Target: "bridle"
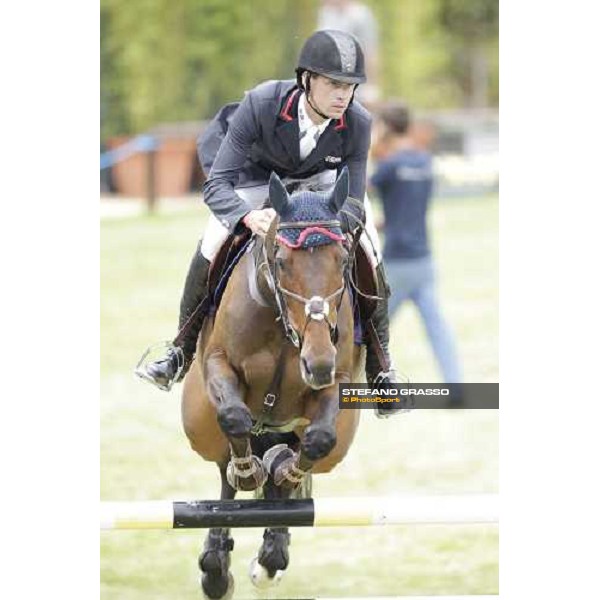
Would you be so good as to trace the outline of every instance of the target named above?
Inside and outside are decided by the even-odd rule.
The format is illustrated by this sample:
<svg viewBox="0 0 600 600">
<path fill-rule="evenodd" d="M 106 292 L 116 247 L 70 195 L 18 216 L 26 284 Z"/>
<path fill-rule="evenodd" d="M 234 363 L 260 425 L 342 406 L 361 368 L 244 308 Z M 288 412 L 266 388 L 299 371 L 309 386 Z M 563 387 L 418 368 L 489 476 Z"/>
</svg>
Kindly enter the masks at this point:
<svg viewBox="0 0 600 600">
<path fill-rule="evenodd" d="M 263 245 L 263 254 L 264 260 L 260 267 L 266 270 L 266 276 L 267 282 L 274 296 L 278 313 L 276 321 L 281 321 L 286 339 L 297 348 L 301 349 L 307 327 L 311 321 L 325 322 L 329 328 L 330 338 L 333 344 L 337 343 L 338 336 L 337 317 L 335 322 L 331 321 L 330 307 L 337 298 L 336 311 L 336 317 L 342 303 L 343 295 L 348 283 L 350 274 L 350 255 L 348 242 L 344 239 L 340 240 L 342 245 L 347 251 L 347 255 L 342 276 L 342 285 L 327 297 L 322 297 L 317 295 L 307 298 L 286 288 L 281 284 L 279 274 L 279 266 L 276 256 L 278 245 L 277 241 L 278 233 L 286 229 L 302 229 L 309 232 L 311 228 L 325 231 L 340 227 L 340 221 L 334 220 L 309 221 L 280 223 L 277 216 L 271 224 Z M 304 304 L 305 320 L 300 332 L 295 329 L 290 322 L 288 306 L 286 298 Z"/>
<path fill-rule="evenodd" d="M 265 392 L 262 409 L 252 428 L 252 434 L 260 435 L 269 429 L 265 426 L 280 393 L 288 353 L 292 346 L 301 351 L 307 325 L 313 321 L 327 323 L 331 342 L 336 345 L 339 337 L 338 324 L 338 317 L 345 290 L 350 285 L 355 287 L 352 278 L 353 261 L 360 236 L 360 229 L 348 240 L 346 236 L 335 234 L 332 229 L 341 227 L 340 221 L 336 219 L 316 221 L 290 222 L 279 223 L 279 216 L 275 216 L 263 241 L 259 239 L 255 256 L 256 282 L 259 289 L 261 280 L 265 281 L 274 299 L 274 308 L 277 314 L 276 321 L 281 322 L 286 343 L 282 343 L 272 379 Z M 302 230 L 295 244 L 285 243 L 287 247 L 300 248 L 310 232 L 317 232 L 327 236 L 342 244 L 346 252 L 342 277 L 342 285 L 327 297 L 315 296 L 307 298 L 282 286 L 279 275 L 279 268 L 276 254 L 279 246 L 278 239 L 285 240 L 278 232 L 293 228 Z M 305 320 L 300 332 L 293 327 L 289 319 L 287 299 L 304 304 Z M 330 307 L 337 298 L 335 323 L 330 316 Z M 268 295 L 263 295 L 264 300 L 271 299 Z"/>
</svg>

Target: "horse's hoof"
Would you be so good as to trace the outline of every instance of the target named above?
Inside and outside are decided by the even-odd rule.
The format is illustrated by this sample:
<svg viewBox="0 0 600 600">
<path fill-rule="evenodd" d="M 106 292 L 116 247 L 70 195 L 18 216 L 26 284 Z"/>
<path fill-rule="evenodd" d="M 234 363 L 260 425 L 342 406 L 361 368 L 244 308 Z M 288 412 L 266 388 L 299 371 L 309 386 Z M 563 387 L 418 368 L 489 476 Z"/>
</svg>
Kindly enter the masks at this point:
<svg viewBox="0 0 600 600">
<path fill-rule="evenodd" d="M 232 600 L 235 586 L 234 578 L 231 572 L 228 572 L 225 587 L 221 581 L 217 581 L 213 579 L 212 574 L 206 573 L 202 573 L 199 578 L 199 582 L 202 588 L 204 600 Z"/>
<path fill-rule="evenodd" d="M 258 562 L 258 557 L 256 557 L 250 562 L 249 574 L 252 584 L 259 589 L 266 589 L 278 585 L 282 578 L 284 573 L 282 570 L 277 570 L 272 578 L 270 577 L 267 569 Z"/>
<path fill-rule="evenodd" d="M 268 472 L 264 465 L 263 461 L 258 457 L 252 454 L 251 459 L 251 463 L 248 469 L 240 470 L 240 468 L 235 466 L 231 460 L 228 464 L 226 474 L 227 481 L 235 490 L 242 491 L 253 491 L 263 486 L 268 477 Z"/>
</svg>

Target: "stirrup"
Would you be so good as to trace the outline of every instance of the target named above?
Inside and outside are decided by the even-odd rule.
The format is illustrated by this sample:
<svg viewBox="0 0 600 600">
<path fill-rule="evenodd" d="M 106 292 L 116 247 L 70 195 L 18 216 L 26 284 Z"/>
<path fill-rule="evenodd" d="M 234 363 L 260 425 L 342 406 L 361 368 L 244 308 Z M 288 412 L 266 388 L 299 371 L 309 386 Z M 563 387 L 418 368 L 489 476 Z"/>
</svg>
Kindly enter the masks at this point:
<svg viewBox="0 0 600 600">
<path fill-rule="evenodd" d="M 372 382 L 371 387 L 376 388 L 381 385 L 390 385 L 388 384 L 384 384 L 384 380 L 393 377 L 397 376 L 396 370 L 392 368 L 388 371 L 380 371 L 375 377 Z"/>
<path fill-rule="evenodd" d="M 158 388 L 164 391 L 170 391 L 179 378 L 185 365 L 185 358 L 183 350 L 179 347 L 174 345 L 171 341 L 163 341 L 155 344 L 147 348 L 138 362 L 134 371 L 134 374 Z M 162 350 L 162 354 L 173 352 L 177 358 L 177 369 L 173 377 L 170 382 L 164 385 L 157 382 L 147 373 L 147 365 L 152 362 L 150 355 L 154 355 L 158 350 Z"/>
<path fill-rule="evenodd" d="M 375 388 L 381 385 L 390 385 L 383 383 L 383 380 L 393 376 L 396 378 L 396 384 L 400 384 L 401 387 L 407 386 L 411 383 L 409 377 L 403 373 L 396 371 L 393 367 L 386 371 L 380 371 L 374 379 L 371 387 Z M 406 403 L 410 405 L 409 407 L 395 408 L 384 412 L 380 412 L 380 407 L 375 407 L 375 414 L 378 419 L 386 419 L 396 414 L 411 412 L 414 408 L 414 398 L 407 396 Z"/>
<path fill-rule="evenodd" d="M 410 380 L 407 375 L 397 370 L 393 366 L 387 371 L 381 371 L 376 375 L 371 384 L 371 387 L 376 387 L 383 384 L 384 386 L 383 380 L 392 377 L 396 378 L 396 383 L 399 383 L 403 385 L 407 385 L 410 384 Z"/>
</svg>

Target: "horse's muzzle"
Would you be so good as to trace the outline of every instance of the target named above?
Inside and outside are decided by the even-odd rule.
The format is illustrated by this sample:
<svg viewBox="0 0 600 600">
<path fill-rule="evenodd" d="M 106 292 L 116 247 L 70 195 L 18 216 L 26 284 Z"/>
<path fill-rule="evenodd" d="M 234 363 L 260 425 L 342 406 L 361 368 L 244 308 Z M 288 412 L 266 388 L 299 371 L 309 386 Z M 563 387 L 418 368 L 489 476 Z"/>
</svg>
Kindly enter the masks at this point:
<svg viewBox="0 0 600 600">
<path fill-rule="evenodd" d="M 301 368 L 301 374 L 304 381 L 307 385 L 314 389 L 321 389 L 333 385 L 335 374 L 335 362 L 310 361 L 303 357 L 302 357 L 300 362 Z"/>
</svg>

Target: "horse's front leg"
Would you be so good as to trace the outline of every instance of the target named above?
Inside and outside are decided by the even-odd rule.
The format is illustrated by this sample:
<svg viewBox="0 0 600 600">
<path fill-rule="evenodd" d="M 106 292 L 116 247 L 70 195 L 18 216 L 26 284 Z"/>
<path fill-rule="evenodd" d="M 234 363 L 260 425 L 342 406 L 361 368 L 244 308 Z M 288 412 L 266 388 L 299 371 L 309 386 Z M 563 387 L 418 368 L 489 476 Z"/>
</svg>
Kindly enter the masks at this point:
<svg viewBox="0 0 600 600">
<path fill-rule="evenodd" d="M 312 423 L 304 430 L 301 439 L 300 451 L 296 453 L 289 447 L 282 445 L 276 446 L 265 453 L 264 460 L 266 468 L 272 476 L 275 484 L 287 489 L 294 489 L 300 484 L 307 473 L 311 471 L 315 463 L 330 453 L 336 444 L 336 419 L 339 412 L 338 388 L 337 383 L 333 386 L 313 393 L 307 404 L 307 416 Z"/>
<path fill-rule="evenodd" d="M 251 454 L 250 437 L 252 425 L 251 413 L 243 400 L 242 389 L 238 376 L 229 363 L 223 350 L 213 350 L 207 357 L 205 361 L 205 378 L 209 399 L 216 407 L 218 423 L 230 443 L 231 459 L 227 468 L 227 480 L 231 486 L 237 490 L 250 491 L 262 486 L 266 480 L 268 475 L 260 458 Z"/>
</svg>

